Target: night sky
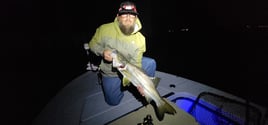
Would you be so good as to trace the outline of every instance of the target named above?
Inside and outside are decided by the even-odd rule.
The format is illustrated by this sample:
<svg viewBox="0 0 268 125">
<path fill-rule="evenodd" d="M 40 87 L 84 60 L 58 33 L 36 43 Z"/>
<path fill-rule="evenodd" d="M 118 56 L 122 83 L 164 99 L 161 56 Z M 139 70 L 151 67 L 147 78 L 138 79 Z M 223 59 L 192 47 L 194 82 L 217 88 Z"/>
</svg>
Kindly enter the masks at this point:
<svg viewBox="0 0 268 125">
<path fill-rule="evenodd" d="M 166 72 L 200 82 L 219 89 L 233 94 L 265 106 L 268 105 L 267 99 L 265 100 L 265 93 L 267 89 L 265 84 L 268 83 L 268 62 L 267 58 L 268 50 L 268 39 L 267 35 L 268 31 L 268 9 L 266 0 L 225 0 L 217 1 L 213 0 L 199 1 L 189 0 L 191 1 L 166 0 L 165 2 L 149 0 L 136 0 L 139 17 L 143 25 L 142 32 L 146 38 L 147 42 L 147 51 L 145 55 L 156 59 L 158 71 Z M 31 121 L 57 92 L 72 80 L 85 72 L 88 59 L 83 47 L 84 43 L 89 41 L 95 30 L 99 25 L 113 21 L 121 1 L 97 1 L 95 2 L 87 0 L 73 2 L 60 0 L 48 1 L 14 0 L 1 5 L 1 35 L 3 35 L 1 43 L 3 52 L 1 53 L 3 68 L 1 72 L 3 75 L 2 89 L 4 90 L 2 94 L 4 101 L 6 121 L 10 124 L 14 123 L 27 124 L 31 123 Z"/>
</svg>

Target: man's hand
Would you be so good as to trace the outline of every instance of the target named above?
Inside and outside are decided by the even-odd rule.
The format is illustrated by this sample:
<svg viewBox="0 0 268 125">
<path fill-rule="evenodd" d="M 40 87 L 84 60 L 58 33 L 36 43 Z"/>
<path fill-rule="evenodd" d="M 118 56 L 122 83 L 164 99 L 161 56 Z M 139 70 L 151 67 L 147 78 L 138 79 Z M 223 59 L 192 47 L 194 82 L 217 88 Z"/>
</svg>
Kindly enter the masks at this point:
<svg viewBox="0 0 268 125">
<path fill-rule="evenodd" d="M 112 57 L 111 55 L 112 51 L 110 50 L 104 50 L 103 53 L 103 57 L 106 61 L 111 62 L 113 58 Z"/>
<path fill-rule="evenodd" d="M 137 86 L 137 88 L 139 92 L 143 97 L 144 95 L 144 90 L 141 86 Z"/>
</svg>

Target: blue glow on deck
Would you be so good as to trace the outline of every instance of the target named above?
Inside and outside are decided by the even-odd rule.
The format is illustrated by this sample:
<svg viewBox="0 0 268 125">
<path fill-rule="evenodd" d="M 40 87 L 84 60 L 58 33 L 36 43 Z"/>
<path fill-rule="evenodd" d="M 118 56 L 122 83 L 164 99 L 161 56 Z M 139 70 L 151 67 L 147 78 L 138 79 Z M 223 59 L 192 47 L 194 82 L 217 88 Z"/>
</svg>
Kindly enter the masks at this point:
<svg viewBox="0 0 268 125">
<path fill-rule="evenodd" d="M 245 123 L 241 120 L 238 118 L 227 112 L 222 111 L 221 108 L 217 107 L 203 101 L 199 101 L 195 106 L 194 104 L 195 102 L 196 101 L 190 98 L 181 97 L 174 100 L 173 100 L 179 108 L 187 112 L 193 116 L 199 123 L 201 125 L 244 125 Z M 229 117 L 226 117 L 227 116 Z"/>
</svg>

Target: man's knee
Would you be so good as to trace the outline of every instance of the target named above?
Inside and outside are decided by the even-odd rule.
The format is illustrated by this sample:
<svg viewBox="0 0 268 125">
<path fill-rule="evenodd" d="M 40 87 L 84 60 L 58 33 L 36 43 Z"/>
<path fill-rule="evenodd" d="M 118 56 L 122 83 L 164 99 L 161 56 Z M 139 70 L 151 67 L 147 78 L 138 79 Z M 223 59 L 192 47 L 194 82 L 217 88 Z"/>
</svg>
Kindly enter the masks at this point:
<svg viewBox="0 0 268 125">
<path fill-rule="evenodd" d="M 112 106 L 118 105 L 121 101 L 124 95 L 122 92 L 117 93 L 119 92 L 115 93 L 108 93 L 110 94 L 106 93 L 105 98 L 106 103 Z"/>
<path fill-rule="evenodd" d="M 117 99 L 106 98 L 105 100 L 108 105 L 115 106 L 119 104 L 121 100 Z"/>
<path fill-rule="evenodd" d="M 148 76 L 153 77 L 155 76 L 156 66 L 156 62 L 153 58 L 145 57 L 144 56 L 142 64 L 142 68 L 144 69 Z"/>
<path fill-rule="evenodd" d="M 143 64 L 147 66 L 155 66 L 156 64 L 156 63 L 155 59 L 147 57 L 143 57 Z"/>
<path fill-rule="evenodd" d="M 150 64 L 155 66 L 156 64 L 156 63 L 155 59 L 151 58 L 150 60 Z"/>
</svg>

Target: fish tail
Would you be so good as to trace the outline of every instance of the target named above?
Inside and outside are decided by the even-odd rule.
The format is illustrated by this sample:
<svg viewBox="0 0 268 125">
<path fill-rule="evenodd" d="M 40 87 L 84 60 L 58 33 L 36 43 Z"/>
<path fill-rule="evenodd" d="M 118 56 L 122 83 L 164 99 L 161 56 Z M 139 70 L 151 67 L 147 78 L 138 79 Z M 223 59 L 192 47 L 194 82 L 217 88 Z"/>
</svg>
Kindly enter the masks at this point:
<svg viewBox="0 0 268 125">
<path fill-rule="evenodd" d="M 173 105 L 170 105 L 166 100 L 162 100 L 165 102 L 163 104 L 158 106 L 157 109 L 156 115 L 159 121 L 162 121 L 164 117 L 165 112 L 166 113 L 175 115 L 174 114 L 176 113 L 176 110 L 171 106 Z"/>
</svg>

